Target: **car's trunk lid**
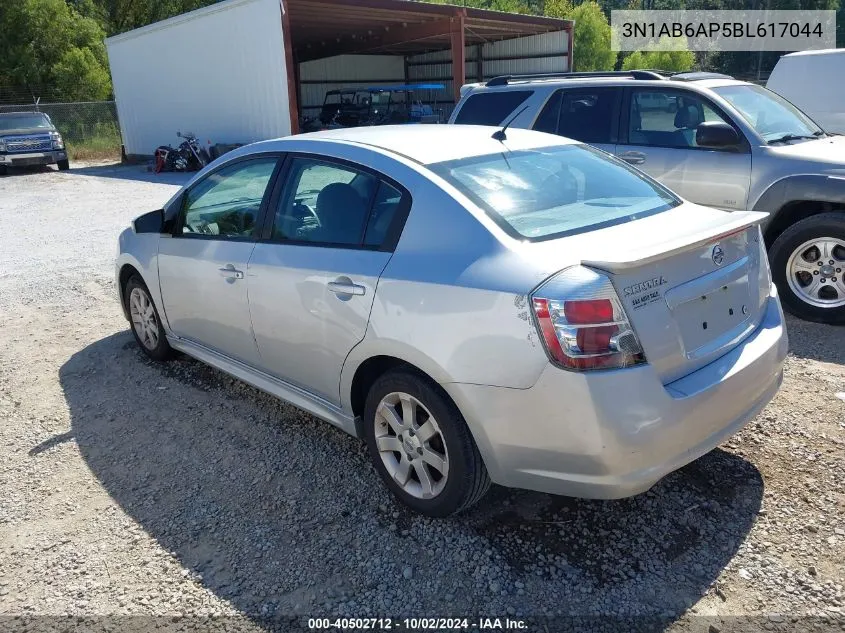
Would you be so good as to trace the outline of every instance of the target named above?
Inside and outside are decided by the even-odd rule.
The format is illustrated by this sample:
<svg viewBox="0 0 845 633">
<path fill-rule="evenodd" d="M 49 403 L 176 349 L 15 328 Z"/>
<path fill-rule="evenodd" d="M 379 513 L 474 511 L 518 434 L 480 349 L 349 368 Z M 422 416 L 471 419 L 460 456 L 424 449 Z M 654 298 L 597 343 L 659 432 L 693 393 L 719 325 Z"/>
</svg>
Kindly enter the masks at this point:
<svg viewBox="0 0 845 633">
<path fill-rule="evenodd" d="M 664 383 L 678 379 L 725 354 L 757 327 L 769 289 L 769 275 L 757 225 L 767 214 L 751 212 L 727 213 L 690 204 L 685 204 L 667 212 L 605 229 L 558 240 L 557 250 L 573 255 L 585 266 L 604 272 L 611 280 L 643 348 L 647 361 L 655 367 Z M 551 252 L 554 243 L 547 243 L 540 248 Z"/>
</svg>

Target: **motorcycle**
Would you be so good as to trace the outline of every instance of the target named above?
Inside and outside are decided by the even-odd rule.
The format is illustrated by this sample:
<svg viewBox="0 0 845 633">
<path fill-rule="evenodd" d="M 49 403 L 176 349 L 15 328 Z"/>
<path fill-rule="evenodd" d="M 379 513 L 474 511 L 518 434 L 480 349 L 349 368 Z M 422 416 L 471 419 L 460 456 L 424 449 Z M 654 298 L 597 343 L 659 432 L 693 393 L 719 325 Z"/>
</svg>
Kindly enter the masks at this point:
<svg viewBox="0 0 845 633">
<path fill-rule="evenodd" d="M 212 161 L 206 149 L 202 147 L 194 134 L 177 132 L 177 137 L 184 139 L 177 149 L 167 145 L 159 146 L 155 152 L 155 172 L 159 173 L 163 171 L 197 171 Z"/>
</svg>

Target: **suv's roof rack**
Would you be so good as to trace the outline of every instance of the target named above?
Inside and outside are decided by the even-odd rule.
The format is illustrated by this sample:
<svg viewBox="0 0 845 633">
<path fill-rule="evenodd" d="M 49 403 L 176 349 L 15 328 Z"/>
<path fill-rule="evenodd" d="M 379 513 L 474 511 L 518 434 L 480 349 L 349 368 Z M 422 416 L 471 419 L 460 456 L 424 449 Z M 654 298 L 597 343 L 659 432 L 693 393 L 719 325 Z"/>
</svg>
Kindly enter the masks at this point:
<svg viewBox="0 0 845 633">
<path fill-rule="evenodd" d="M 630 71 L 604 71 L 582 72 L 563 72 L 549 73 L 505 75 L 494 77 L 486 82 L 486 86 L 503 86 L 515 81 L 529 81 L 533 80 L 561 78 L 561 79 L 576 78 L 626 77 L 630 77 L 639 80 L 662 80 L 667 77 L 657 71 L 647 70 L 632 70 Z"/>
<path fill-rule="evenodd" d="M 709 79 L 734 79 L 732 76 L 724 74 L 711 72 L 681 72 L 672 74 L 669 79 L 676 81 L 695 81 Z"/>
</svg>

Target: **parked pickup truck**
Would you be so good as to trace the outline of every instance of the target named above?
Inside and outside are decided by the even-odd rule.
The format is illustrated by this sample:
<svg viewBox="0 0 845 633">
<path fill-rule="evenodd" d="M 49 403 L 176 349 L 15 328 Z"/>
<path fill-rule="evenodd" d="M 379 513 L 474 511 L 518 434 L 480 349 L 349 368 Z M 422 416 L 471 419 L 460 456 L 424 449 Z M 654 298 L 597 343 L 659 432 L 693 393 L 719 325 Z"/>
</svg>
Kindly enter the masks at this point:
<svg viewBox="0 0 845 633">
<path fill-rule="evenodd" d="M 0 113 L 0 175 L 4 174 L 10 166 L 27 166 L 56 164 L 60 170 L 69 170 L 69 163 L 63 140 L 48 115 L 40 112 L 13 112 L 11 113 Z"/>
</svg>

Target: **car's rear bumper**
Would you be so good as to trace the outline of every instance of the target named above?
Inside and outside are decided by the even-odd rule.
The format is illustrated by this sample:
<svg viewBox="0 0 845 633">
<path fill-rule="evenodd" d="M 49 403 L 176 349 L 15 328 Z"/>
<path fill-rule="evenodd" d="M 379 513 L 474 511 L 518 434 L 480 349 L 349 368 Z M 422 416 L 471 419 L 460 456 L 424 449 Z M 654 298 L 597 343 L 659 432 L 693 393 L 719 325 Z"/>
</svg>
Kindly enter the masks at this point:
<svg viewBox="0 0 845 633">
<path fill-rule="evenodd" d="M 45 165 L 54 164 L 61 160 L 67 160 L 67 155 L 65 150 L 53 150 L 51 151 L 21 153 L 0 154 L 0 166 L 24 166 Z"/>
<path fill-rule="evenodd" d="M 589 498 L 616 498 L 630 496 L 646 490 L 664 476 L 708 452 L 739 430 L 769 402 L 780 386 L 788 342 L 779 301 L 774 287 L 759 328 L 735 349 L 710 364 L 670 384 L 663 385 L 654 370 L 648 365 L 620 370 L 588 373 L 567 372 L 549 364 L 535 385 L 527 390 L 454 383 L 444 385 L 467 419 L 494 482 L 507 486 Z"/>
</svg>

